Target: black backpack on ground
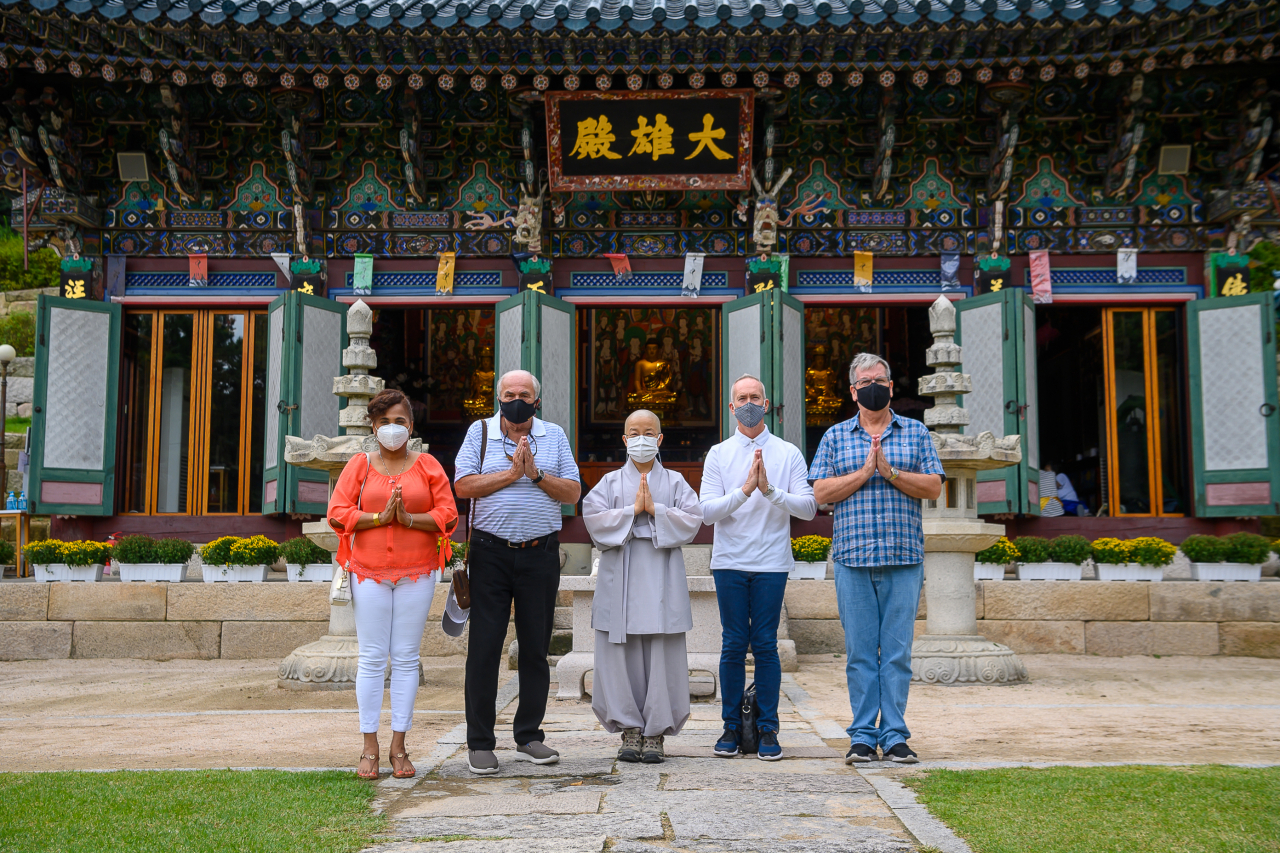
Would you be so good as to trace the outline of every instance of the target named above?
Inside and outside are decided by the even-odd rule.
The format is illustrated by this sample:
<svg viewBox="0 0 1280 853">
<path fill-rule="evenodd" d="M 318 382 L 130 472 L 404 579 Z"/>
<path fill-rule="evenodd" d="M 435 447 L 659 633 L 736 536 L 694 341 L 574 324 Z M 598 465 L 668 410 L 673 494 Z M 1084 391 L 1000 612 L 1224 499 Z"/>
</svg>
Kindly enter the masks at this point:
<svg viewBox="0 0 1280 853">
<path fill-rule="evenodd" d="M 756 686 L 754 682 L 744 690 L 740 711 L 741 715 L 741 724 L 739 749 L 742 754 L 757 754 L 759 741 L 757 729 L 757 723 L 759 716 L 759 708 L 756 693 Z"/>
</svg>

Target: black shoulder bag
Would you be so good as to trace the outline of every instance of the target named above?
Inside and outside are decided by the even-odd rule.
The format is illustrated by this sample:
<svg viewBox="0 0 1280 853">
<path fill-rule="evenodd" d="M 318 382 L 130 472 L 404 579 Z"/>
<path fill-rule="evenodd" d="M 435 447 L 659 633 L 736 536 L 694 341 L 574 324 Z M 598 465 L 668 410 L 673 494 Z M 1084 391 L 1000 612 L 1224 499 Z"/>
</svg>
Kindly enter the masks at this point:
<svg viewBox="0 0 1280 853">
<path fill-rule="evenodd" d="M 466 543 L 467 547 L 463 559 L 462 567 L 454 570 L 451 583 L 454 597 L 459 607 L 465 610 L 470 608 L 471 602 L 469 576 L 469 562 L 472 546 L 471 542 L 472 522 L 476 506 L 477 498 L 471 498 L 466 523 L 467 530 Z M 487 444 L 487 420 L 480 420 L 480 442 L 479 472 L 482 476 Z"/>
</svg>

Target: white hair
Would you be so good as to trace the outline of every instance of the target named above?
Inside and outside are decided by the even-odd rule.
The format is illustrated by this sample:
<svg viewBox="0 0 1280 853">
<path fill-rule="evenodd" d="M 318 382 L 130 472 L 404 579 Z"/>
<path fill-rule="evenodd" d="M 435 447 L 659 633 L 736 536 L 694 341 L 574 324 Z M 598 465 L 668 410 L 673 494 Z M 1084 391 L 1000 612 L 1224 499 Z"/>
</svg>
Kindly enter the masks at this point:
<svg viewBox="0 0 1280 853">
<path fill-rule="evenodd" d="M 883 366 L 886 379 L 891 379 L 891 369 L 887 361 L 878 355 L 868 352 L 861 352 L 854 356 L 850 364 L 849 371 L 850 384 L 855 384 L 857 372 L 874 368 L 878 366 Z"/>
<path fill-rule="evenodd" d="M 538 379 L 531 372 L 521 369 L 508 371 L 501 376 L 497 385 L 497 393 L 500 398 L 503 391 L 504 385 L 507 378 L 520 374 L 528 377 L 532 383 L 536 399 L 541 397 L 541 385 Z"/>
<path fill-rule="evenodd" d="M 753 380 L 761 385 L 763 395 L 767 398 L 767 390 L 760 378 L 752 374 L 745 373 L 740 376 L 731 384 L 730 395 L 732 397 L 737 384 L 744 380 Z"/>
</svg>

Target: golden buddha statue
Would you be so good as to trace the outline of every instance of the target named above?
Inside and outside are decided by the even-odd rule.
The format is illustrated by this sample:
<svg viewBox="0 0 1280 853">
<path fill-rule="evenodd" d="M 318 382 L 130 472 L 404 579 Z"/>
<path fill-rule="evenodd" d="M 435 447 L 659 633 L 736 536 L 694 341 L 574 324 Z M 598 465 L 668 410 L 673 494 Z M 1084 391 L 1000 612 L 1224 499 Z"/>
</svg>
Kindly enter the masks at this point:
<svg viewBox="0 0 1280 853">
<path fill-rule="evenodd" d="M 677 394 L 672 388 L 674 379 L 671 364 L 660 356 L 658 341 L 650 339 L 647 343 L 642 358 L 636 362 L 633 377 L 633 391 L 626 397 L 630 409 L 644 408 L 665 415 L 675 408 L 677 401 Z"/>
<path fill-rule="evenodd" d="M 833 422 L 838 416 L 845 402 L 838 394 L 836 372 L 828 366 L 827 350 L 825 346 L 819 345 L 813 349 L 813 363 L 805 370 L 806 422 L 809 427 Z"/>
<path fill-rule="evenodd" d="M 464 413 L 471 418 L 481 418 L 491 416 L 496 409 L 494 393 L 495 376 L 492 349 L 487 347 L 482 350 L 480 367 L 473 373 L 470 384 L 469 395 L 463 402 Z"/>
</svg>

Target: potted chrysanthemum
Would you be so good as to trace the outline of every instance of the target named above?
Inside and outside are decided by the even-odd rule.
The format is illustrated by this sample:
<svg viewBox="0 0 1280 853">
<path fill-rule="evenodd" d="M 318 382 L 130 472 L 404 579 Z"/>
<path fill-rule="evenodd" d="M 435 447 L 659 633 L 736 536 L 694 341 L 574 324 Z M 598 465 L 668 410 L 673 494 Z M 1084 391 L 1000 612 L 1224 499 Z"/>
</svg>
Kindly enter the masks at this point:
<svg viewBox="0 0 1280 853">
<path fill-rule="evenodd" d="M 281 543 L 280 552 L 285 560 L 289 582 L 328 582 L 332 580 L 334 566 L 331 553 L 318 545 L 305 536 L 300 536 Z"/>
<path fill-rule="evenodd" d="M 793 566 L 788 575 L 789 579 L 825 579 L 827 562 L 832 542 L 830 538 L 817 535 L 807 535 L 792 539 Z"/>
<path fill-rule="evenodd" d="M 1029 536 L 1017 538 L 1014 543 L 1021 555 L 1017 571 L 1019 580 L 1081 580 L 1083 573 L 1083 563 L 1091 554 L 1091 545 L 1085 537 L 1074 535 L 1063 535 L 1048 541 L 1040 537 Z"/>
<path fill-rule="evenodd" d="M 265 582 L 269 568 L 279 557 L 279 545 L 265 536 L 258 535 L 246 538 L 230 536 L 222 537 L 201 548 L 204 582 Z"/>
<path fill-rule="evenodd" d="M 1245 532 L 1241 532 L 1225 537 L 1198 535 L 1188 536 L 1180 547 L 1191 562 L 1191 579 L 1199 581 L 1259 581 L 1261 577 L 1261 566 L 1268 558 L 1271 543 L 1263 536 Z"/>
<path fill-rule="evenodd" d="M 1018 550 L 1015 546 L 1007 537 L 1002 536 L 994 544 L 975 555 L 974 574 L 975 581 L 988 580 L 999 581 L 1004 579 L 1006 566 L 1017 561 L 1020 555 Z"/>
<path fill-rule="evenodd" d="M 130 535 L 122 538 L 115 544 L 113 556 L 122 582 L 162 581 L 167 582 L 184 582 L 186 564 L 194 552 L 194 545 L 187 540 L 174 538 L 157 540 L 144 535 Z"/>
<path fill-rule="evenodd" d="M 73 581 L 96 582 L 102 579 L 104 568 L 111 557 L 111 548 L 108 544 L 90 541 L 78 541 L 66 542 L 55 540 L 44 540 L 27 544 L 23 550 L 25 559 L 34 567 L 36 581 Z"/>
</svg>

